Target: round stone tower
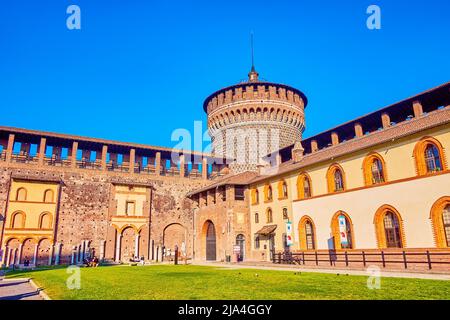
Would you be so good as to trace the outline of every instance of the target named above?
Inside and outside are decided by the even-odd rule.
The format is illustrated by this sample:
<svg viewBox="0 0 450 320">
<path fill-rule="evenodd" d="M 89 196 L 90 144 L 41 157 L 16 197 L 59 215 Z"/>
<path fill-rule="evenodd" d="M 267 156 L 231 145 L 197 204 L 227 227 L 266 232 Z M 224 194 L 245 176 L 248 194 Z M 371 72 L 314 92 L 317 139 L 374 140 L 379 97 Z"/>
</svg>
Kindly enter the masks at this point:
<svg viewBox="0 0 450 320">
<path fill-rule="evenodd" d="M 208 118 L 208 128 L 212 141 L 212 152 L 216 155 L 234 159 L 234 162 L 230 164 L 230 169 L 236 173 L 246 171 L 256 171 L 258 166 L 262 163 L 261 158 L 267 155 L 301 140 L 305 125 L 304 110 L 307 104 L 307 98 L 301 91 L 286 85 L 268 82 L 260 81 L 258 73 L 253 66 L 248 76 L 248 81 L 224 88 L 210 95 L 205 101 L 203 106 Z"/>
</svg>

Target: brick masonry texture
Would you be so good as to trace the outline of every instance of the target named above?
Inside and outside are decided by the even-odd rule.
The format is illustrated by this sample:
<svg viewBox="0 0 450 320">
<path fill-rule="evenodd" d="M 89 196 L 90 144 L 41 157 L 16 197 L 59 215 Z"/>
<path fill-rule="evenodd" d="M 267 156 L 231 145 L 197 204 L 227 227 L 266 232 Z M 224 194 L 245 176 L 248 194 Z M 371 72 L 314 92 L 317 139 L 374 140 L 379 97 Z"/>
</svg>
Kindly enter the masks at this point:
<svg viewBox="0 0 450 320">
<path fill-rule="evenodd" d="M 152 252 L 150 245 L 162 246 L 164 239 L 164 230 L 168 225 L 177 224 L 183 226 L 186 231 L 187 249 L 188 256 L 192 256 L 192 234 L 193 218 L 192 201 L 185 197 L 187 192 L 205 186 L 205 181 L 179 178 L 142 176 L 116 173 L 107 173 L 96 171 L 46 167 L 31 169 L 25 165 L 0 163 L 0 194 L 1 220 L 3 225 L 6 209 L 10 178 L 37 181 L 51 180 L 60 182 L 60 192 L 54 238 L 54 243 L 62 243 L 61 263 L 69 263 L 71 258 L 73 246 L 77 246 L 85 240 L 89 241 L 89 247 L 99 254 L 101 241 L 111 240 L 106 242 L 106 259 L 114 260 L 115 238 L 108 240 L 108 232 L 111 228 L 111 216 L 115 215 L 115 204 L 111 201 L 114 185 L 147 185 L 153 187 L 152 198 L 152 206 L 150 211 L 151 227 L 150 233 L 147 226 L 141 230 L 140 254 L 144 255 L 147 259 L 151 257 Z M 147 233 L 150 237 L 144 237 Z"/>
</svg>

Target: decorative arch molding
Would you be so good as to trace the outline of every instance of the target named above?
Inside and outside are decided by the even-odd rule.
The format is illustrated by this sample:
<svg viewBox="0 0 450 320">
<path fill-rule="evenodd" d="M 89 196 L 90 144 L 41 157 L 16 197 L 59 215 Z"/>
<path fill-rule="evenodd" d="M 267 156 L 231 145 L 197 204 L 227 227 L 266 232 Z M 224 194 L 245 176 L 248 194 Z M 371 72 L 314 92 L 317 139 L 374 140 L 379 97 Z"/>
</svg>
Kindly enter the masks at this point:
<svg viewBox="0 0 450 320">
<path fill-rule="evenodd" d="M 444 228 L 443 214 L 443 210 L 445 209 L 447 205 L 450 205 L 450 196 L 444 196 L 439 199 L 432 205 L 430 213 L 430 217 L 432 225 L 434 239 L 436 247 L 441 248 L 448 248 L 447 239 Z"/>
<path fill-rule="evenodd" d="M 443 171 L 447 170 L 448 166 L 445 155 L 445 151 L 440 141 L 433 137 L 428 136 L 423 138 L 418 142 L 417 142 L 414 148 L 413 155 L 415 162 L 416 168 L 416 172 L 419 176 L 428 174 L 425 158 L 425 152 L 426 148 L 430 145 L 434 145 L 438 149 L 440 160 L 441 160 L 442 170 Z"/>
<path fill-rule="evenodd" d="M 25 228 L 26 216 L 25 212 L 21 211 L 16 211 L 11 215 L 10 226 L 11 229 L 23 229 Z M 20 224 L 16 219 L 20 218 L 19 217 L 19 215 L 21 219 Z"/>
<path fill-rule="evenodd" d="M 118 234 L 122 235 L 123 231 L 128 228 L 132 228 L 135 232 L 136 235 L 140 233 L 141 229 L 145 226 L 145 224 L 139 228 L 138 228 L 133 224 L 126 224 L 120 227 L 116 224 L 115 225 L 114 223 L 110 225 L 113 226 L 116 230 Z"/>
<path fill-rule="evenodd" d="M 374 160 L 379 160 L 382 166 L 382 173 L 383 183 L 388 181 L 387 176 L 387 169 L 386 164 L 384 159 L 379 153 L 373 152 L 367 155 L 363 161 L 363 170 L 365 185 L 368 186 L 376 184 L 373 180 L 372 168 L 372 164 Z"/>
<path fill-rule="evenodd" d="M 23 187 L 21 187 L 17 189 L 16 194 L 15 200 L 18 201 L 26 201 L 27 199 L 27 189 Z"/>
<path fill-rule="evenodd" d="M 281 179 L 278 183 L 278 200 L 287 199 L 289 194 L 287 181 L 285 179 Z M 284 189 L 285 187 L 285 191 Z"/>
<path fill-rule="evenodd" d="M 300 199 L 298 200 L 307 198 L 305 195 L 305 187 L 304 189 L 305 184 L 305 180 L 309 180 L 310 198 L 313 194 L 312 189 L 312 181 L 308 173 L 304 172 L 301 172 L 297 178 L 297 198 Z"/>
<path fill-rule="evenodd" d="M 344 248 L 341 247 L 340 236 L 339 223 L 338 219 L 341 215 L 345 216 L 349 224 L 351 236 L 351 241 L 352 249 L 356 248 L 355 243 L 355 236 L 353 223 L 349 215 L 345 212 L 341 210 L 336 212 L 333 216 L 331 220 L 331 228 L 332 236 L 334 241 L 335 249 L 339 250 Z"/>
<path fill-rule="evenodd" d="M 269 202 L 273 201 L 273 190 L 271 185 L 270 184 L 266 184 L 264 187 L 264 198 L 265 202 Z"/>
<path fill-rule="evenodd" d="M 21 243 L 23 244 L 28 240 L 30 240 L 33 244 L 38 245 L 40 241 L 40 238 L 36 237 L 35 237 L 26 236 L 21 239 Z"/>
<path fill-rule="evenodd" d="M 330 193 L 335 193 L 347 190 L 346 183 L 345 173 L 342 167 L 337 163 L 335 163 L 331 165 L 330 166 L 327 171 L 326 177 L 328 189 L 329 194 Z M 335 188 L 335 181 L 334 176 L 335 178 L 335 172 L 339 170 L 340 171 L 342 176 L 342 180 L 343 190 L 336 191 Z"/>
<path fill-rule="evenodd" d="M 52 189 L 48 189 L 44 191 L 43 202 L 46 203 L 53 203 L 54 201 L 54 191 Z"/>
<path fill-rule="evenodd" d="M 306 215 L 304 215 L 300 220 L 298 225 L 299 237 L 299 244 L 300 250 L 308 250 L 307 246 L 306 229 L 306 223 L 308 222 L 310 223 L 312 227 L 313 241 L 313 246 L 314 246 L 313 250 L 317 248 L 316 228 L 314 223 L 311 217 Z"/>
<path fill-rule="evenodd" d="M 384 218 L 387 212 L 392 212 L 397 218 L 399 225 L 400 233 L 401 245 L 404 249 L 406 246 L 406 242 L 403 219 L 397 209 L 390 205 L 385 204 L 378 209 L 375 214 L 373 223 L 374 223 L 378 249 L 387 249 L 387 243 L 385 230 L 384 223 Z"/>
<path fill-rule="evenodd" d="M 42 244 L 42 242 L 47 241 L 45 240 L 49 241 L 50 245 L 54 245 L 54 239 L 49 237 L 43 237 L 39 238 L 38 242 L 38 246 L 41 246 Z"/>
<path fill-rule="evenodd" d="M 266 210 L 266 223 L 273 223 L 273 211 L 269 206 Z"/>
<path fill-rule="evenodd" d="M 13 246 L 13 242 L 17 242 L 15 243 L 18 244 L 22 243 L 21 239 L 19 237 L 15 236 L 11 236 L 11 237 L 6 238 L 4 242 L 5 242 L 6 246 L 9 247 Z"/>
<path fill-rule="evenodd" d="M 53 223 L 53 218 L 51 213 L 49 212 L 42 212 L 39 217 L 38 222 L 38 228 L 41 229 L 52 229 Z M 48 216 L 48 221 L 45 221 L 45 220 Z"/>
</svg>

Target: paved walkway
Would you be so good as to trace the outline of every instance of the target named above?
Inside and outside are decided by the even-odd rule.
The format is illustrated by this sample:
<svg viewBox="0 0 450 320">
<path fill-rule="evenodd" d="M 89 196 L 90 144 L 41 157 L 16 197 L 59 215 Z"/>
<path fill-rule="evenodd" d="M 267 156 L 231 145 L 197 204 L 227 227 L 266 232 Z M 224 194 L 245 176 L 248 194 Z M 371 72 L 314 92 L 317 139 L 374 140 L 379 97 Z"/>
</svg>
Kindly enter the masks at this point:
<svg viewBox="0 0 450 320">
<path fill-rule="evenodd" d="M 233 263 L 233 264 L 210 262 L 212 263 L 195 263 L 194 261 L 194 265 L 212 266 L 223 267 L 233 269 L 249 269 L 272 270 L 284 271 L 324 273 L 356 275 L 369 276 L 368 272 L 364 270 L 329 269 L 318 269 L 310 268 L 299 266 L 295 267 L 289 266 L 273 266 L 262 264 L 257 263 L 253 264 L 245 263 L 247 264 L 239 264 Z M 413 272 L 387 271 L 381 269 L 381 277 L 406 278 L 426 279 L 437 280 L 450 280 L 450 274 L 418 273 Z"/>
<path fill-rule="evenodd" d="M 35 289 L 27 279 L 0 279 L 0 300 L 43 300 L 43 298 L 39 295 L 39 291 Z"/>
</svg>

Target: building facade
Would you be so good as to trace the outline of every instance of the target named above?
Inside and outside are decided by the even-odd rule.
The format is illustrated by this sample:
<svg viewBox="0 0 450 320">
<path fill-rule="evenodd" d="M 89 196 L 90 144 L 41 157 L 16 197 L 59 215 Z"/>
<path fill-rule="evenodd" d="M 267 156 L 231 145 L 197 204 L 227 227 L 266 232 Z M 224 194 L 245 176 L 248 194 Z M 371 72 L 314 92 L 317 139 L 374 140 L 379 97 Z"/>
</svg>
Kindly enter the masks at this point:
<svg viewBox="0 0 450 320">
<path fill-rule="evenodd" d="M 14 128 L 0 127 L 0 221 L 1 263 L 6 266 L 22 264 L 27 261 L 31 264 L 55 264 L 80 263 L 85 259 L 95 256 L 111 262 L 127 262 L 137 257 L 152 261 L 160 261 L 173 255 L 176 247 L 191 259 L 194 255 L 194 236 L 193 232 L 194 212 L 193 202 L 185 196 L 188 191 L 203 187 L 221 176 L 224 168 L 220 165 L 224 161 L 207 154 L 180 152 L 167 148 L 163 148 Z"/>
<path fill-rule="evenodd" d="M 304 109 L 308 101 L 303 93 L 291 87 L 261 81 L 253 68 L 248 81 L 216 92 L 205 100 L 204 108 L 208 115 L 208 127 L 212 136 L 214 153 L 210 154 L 0 126 L 0 235 L 1 263 L 6 266 L 24 264 L 76 264 L 95 256 L 110 262 L 128 262 L 138 257 L 148 261 L 172 259 L 177 248 L 178 255 L 198 261 L 271 261 L 277 252 L 365 251 L 448 250 L 450 246 L 450 170 L 448 161 L 450 144 L 450 82 L 305 139 L 301 138 L 305 125 Z M 227 139 L 222 133 L 234 129 L 249 133 Z M 266 131 L 276 133 L 277 143 L 272 137 L 259 134 Z"/>
<path fill-rule="evenodd" d="M 448 151 L 450 147 L 450 85 L 446 84 L 314 136 L 281 151 L 289 160 L 280 164 L 274 174 L 263 174 L 249 183 L 250 189 L 260 199 L 253 199 L 250 215 L 252 239 L 255 251 L 267 258 L 270 248 L 280 251 L 286 249 L 283 234 L 286 229 L 286 218 L 293 224 L 293 245 L 289 247 L 289 251 L 342 250 L 382 250 L 403 251 L 408 249 L 423 250 L 448 249 L 450 242 L 450 173 L 448 165 Z M 270 235 L 265 235 L 261 230 L 274 223 L 276 227 Z M 257 216 L 269 216 L 274 216 L 258 222 Z M 284 207 L 288 210 L 288 216 L 283 213 Z"/>
</svg>

